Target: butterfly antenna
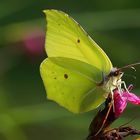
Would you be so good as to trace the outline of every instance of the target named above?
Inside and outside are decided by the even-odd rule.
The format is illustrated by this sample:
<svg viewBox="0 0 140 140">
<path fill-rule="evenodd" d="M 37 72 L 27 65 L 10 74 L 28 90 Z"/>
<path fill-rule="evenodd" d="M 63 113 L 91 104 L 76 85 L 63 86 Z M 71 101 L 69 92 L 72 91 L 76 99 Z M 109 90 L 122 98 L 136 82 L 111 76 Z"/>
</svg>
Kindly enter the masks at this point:
<svg viewBox="0 0 140 140">
<path fill-rule="evenodd" d="M 136 71 L 135 67 L 129 67 L 133 70 Z"/>
<path fill-rule="evenodd" d="M 134 66 L 140 65 L 140 62 L 136 63 L 135 63 L 127 65 L 123 67 L 117 69 L 117 70 L 122 71 L 124 69 L 130 68 L 134 70 L 135 72 L 136 70 Z"/>
</svg>

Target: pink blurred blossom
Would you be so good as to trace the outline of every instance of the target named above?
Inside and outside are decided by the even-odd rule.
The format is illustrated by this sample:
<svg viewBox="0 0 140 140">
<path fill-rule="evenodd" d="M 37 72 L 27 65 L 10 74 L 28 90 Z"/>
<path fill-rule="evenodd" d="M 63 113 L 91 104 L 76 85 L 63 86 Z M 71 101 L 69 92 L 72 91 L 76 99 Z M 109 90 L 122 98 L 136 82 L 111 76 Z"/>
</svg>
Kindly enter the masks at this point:
<svg viewBox="0 0 140 140">
<path fill-rule="evenodd" d="M 117 89 L 117 90 L 114 91 L 114 102 L 115 116 L 118 117 L 122 114 L 126 107 L 128 102 L 129 102 L 136 105 L 140 105 L 140 97 L 137 96 L 133 93 L 129 92 L 125 90 L 121 92 Z M 130 89 L 129 87 L 128 89 Z"/>
<path fill-rule="evenodd" d="M 23 38 L 23 45 L 25 50 L 27 54 L 27 55 L 32 56 L 41 56 L 43 55 L 45 50 L 44 49 L 45 39 L 45 35 L 43 31 L 40 30 L 42 29 L 37 29 L 33 31 L 31 29 L 28 33 L 27 31 Z"/>
</svg>

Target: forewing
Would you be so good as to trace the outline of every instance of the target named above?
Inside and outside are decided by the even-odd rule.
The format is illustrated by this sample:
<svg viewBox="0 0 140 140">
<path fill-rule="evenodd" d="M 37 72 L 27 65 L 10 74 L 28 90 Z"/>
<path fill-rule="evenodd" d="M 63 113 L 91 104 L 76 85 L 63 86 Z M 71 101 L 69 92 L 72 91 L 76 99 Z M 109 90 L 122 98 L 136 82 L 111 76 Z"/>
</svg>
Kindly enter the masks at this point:
<svg viewBox="0 0 140 140">
<path fill-rule="evenodd" d="M 69 16 L 63 12 L 62 11 L 52 10 L 46 10 L 43 12 L 45 12 L 47 20 L 47 24 L 46 41 L 46 46 L 45 44 L 46 51 L 49 57 L 63 57 L 70 58 L 83 61 L 96 67 L 100 70 L 105 74 L 109 74 L 112 68 L 112 65 L 109 59 L 103 50 L 93 41 L 81 27 L 80 25 Z"/>
</svg>

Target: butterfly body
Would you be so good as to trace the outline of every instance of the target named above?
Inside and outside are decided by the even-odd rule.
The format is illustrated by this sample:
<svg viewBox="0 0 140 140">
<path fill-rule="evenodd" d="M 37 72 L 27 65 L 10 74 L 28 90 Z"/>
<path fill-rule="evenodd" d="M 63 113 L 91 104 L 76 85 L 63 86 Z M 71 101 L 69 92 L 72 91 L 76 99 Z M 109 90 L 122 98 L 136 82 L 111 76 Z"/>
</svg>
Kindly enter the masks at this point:
<svg viewBox="0 0 140 140">
<path fill-rule="evenodd" d="M 107 96 L 121 81 L 121 76 L 119 72 L 117 76 L 113 75 L 116 71 L 114 70 L 111 62 L 108 57 L 102 49 L 92 40 L 78 23 L 64 12 L 55 10 L 45 10 L 44 13 L 46 14 L 47 24 L 46 40 L 45 47 L 48 57 L 42 63 L 40 67 L 40 71 L 47 94 L 47 98 L 56 102 L 60 105 L 66 108 L 72 112 L 79 113 L 88 111 L 97 108 L 100 104 L 104 102 Z"/>
<path fill-rule="evenodd" d="M 119 87 L 119 85 L 120 87 L 122 83 L 122 79 L 121 79 L 123 75 L 123 72 L 119 71 L 118 70 L 117 68 L 113 68 L 110 73 L 110 74 L 104 77 L 104 81 L 102 82 L 103 84 L 102 83 L 104 90 L 105 88 L 106 92 L 111 93 L 109 92 L 113 92 L 113 90 Z"/>
</svg>

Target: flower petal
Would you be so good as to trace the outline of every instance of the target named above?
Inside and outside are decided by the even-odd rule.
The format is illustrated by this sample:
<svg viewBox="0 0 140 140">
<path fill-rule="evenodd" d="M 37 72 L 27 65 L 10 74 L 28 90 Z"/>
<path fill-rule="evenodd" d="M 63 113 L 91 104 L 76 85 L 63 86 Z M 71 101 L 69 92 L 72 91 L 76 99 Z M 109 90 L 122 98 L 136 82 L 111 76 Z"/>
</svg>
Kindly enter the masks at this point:
<svg viewBox="0 0 140 140">
<path fill-rule="evenodd" d="M 114 102 L 115 116 L 118 117 L 122 114 L 122 113 L 126 107 L 127 105 L 127 98 L 122 96 L 117 89 L 114 93 Z"/>
<path fill-rule="evenodd" d="M 140 105 L 140 97 L 139 97 L 132 93 L 124 92 L 123 92 L 122 96 L 128 99 L 127 100 L 127 101 L 133 103 L 131 104 Z"/>
<path fill-rule="evenodd" d="M 119 90 L 115 90 L 114 93 L 113 97 L 114 95 L 114 102 L 115 116 L 118 117 L 122 114 L 127 105 L 127 102 L 129 102 L 136 105 L 140 105 L 140 97 L 136 96 L 134 93 L 130 93 L 126 91 L 119 92 Z"/>
</svg>

